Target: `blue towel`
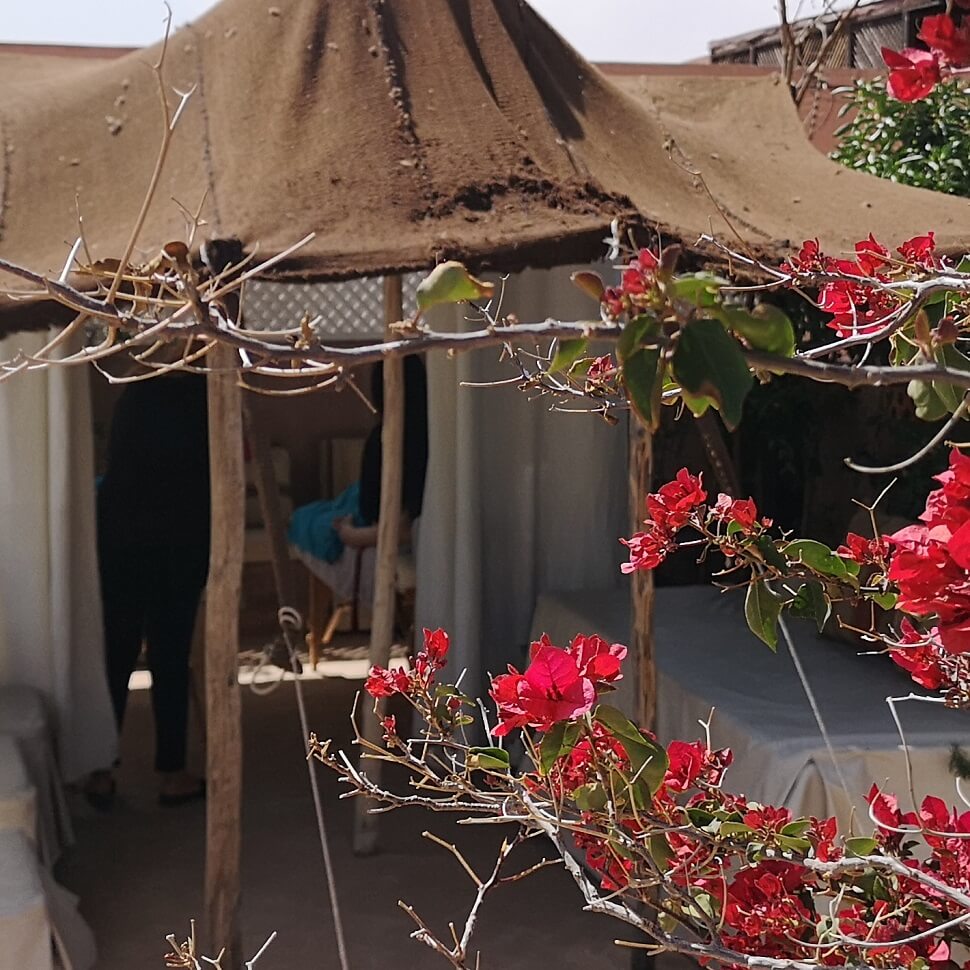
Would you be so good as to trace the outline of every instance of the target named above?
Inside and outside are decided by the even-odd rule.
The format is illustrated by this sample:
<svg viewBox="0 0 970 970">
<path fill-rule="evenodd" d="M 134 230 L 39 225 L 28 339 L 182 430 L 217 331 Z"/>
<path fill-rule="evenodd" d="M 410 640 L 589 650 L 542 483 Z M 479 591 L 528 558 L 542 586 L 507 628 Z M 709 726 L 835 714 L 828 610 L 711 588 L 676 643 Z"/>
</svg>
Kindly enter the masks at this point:
<svg viewBox="0 0 970 970">
<path fill-rule="evenodd" d="M 354 483 L 333 499 L 317 501 L 297 508 L 292 515 L 288 533 L 289 542 L 300 550 L 318 559 L 331 563 L 336 562 L 342 554 L 344 545 L 333 526 L 334 520 L 351 515 L 355 525 L 362 526 L 359 509 L 360 483 Z"/>
</svg>

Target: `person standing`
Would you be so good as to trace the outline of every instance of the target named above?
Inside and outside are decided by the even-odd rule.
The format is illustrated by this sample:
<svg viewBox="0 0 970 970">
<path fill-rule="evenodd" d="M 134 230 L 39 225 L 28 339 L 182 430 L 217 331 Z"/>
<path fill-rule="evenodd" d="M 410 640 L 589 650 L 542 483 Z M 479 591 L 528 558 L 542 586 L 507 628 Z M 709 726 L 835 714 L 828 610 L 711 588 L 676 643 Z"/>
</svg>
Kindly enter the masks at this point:
<svg viewBox="0 0 970 970">
<path fill-rule="evenodd" d="M 205 782 L 186 771 L 190 652 L 197 611 L 208 573 L 210 512 L 206 381 L 202 375 L 178 373 L 127 384 L 115 408 L 109 440 L 106 472 L 99 486 L 97 504 L 99 562 L 105 633 L 105 660 L 114 713 L 120 730 L 124 720 L 130 678 L 144 643 L 152 679 L 152 703 L 155 725 L 155 767 L 160 775 L 159 802 L 168 807 L 205 796 Z M 92 776 L 86 789 L 89 800 L 98 807 L 109 808 L 115 792 L 114 775 L 107 769 Z"/>
</svg>

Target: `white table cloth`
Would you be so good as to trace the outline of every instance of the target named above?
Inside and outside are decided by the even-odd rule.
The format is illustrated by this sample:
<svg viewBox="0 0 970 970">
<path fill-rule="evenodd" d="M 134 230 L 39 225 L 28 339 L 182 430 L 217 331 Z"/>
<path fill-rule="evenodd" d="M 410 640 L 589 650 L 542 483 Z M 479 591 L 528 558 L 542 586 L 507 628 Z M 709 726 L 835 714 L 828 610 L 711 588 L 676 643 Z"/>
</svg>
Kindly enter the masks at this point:
<svg viewBox="0 0 970 970">
<path fill-rule="evenodd" d="M 22 743 L 9 734 L 0 734 L 0 970 L 44 970 L 51 966 L 52 949 L 57 953 L 61 970 L 88 970 L 95 962 L 96 950 L 92 932 L 78 912 L 78 898 L 58 884 L 39 859 L 35 836 L 37 828 L 37 799 L 21 750 Z M 19 711 L 22 730 L 35 726 L 36 710 L 29 702 L 9 705 L 3 716 L 9 723 Z M 0 690 L 0 707 L 11 698 L 11 692 Z M 18 696 L 22 701 L 30 692 Z"/>
<path fill-rule="evenodd" d="M 33 843 L 36 839 L 36 792 L 29 780 L 27 771 L 16 739 L 9 735 L 0 734 L 0 831 L 20 831 Z"/>
<path fill-rule="evenodd" d="M 38 839 L 41 855 L 46 865 L 52 866 L 59 856 L 62 848 L 73 842 L 73 831 L 63 792 L 62 785 L 45 708 L 40 694 L 31 688 L 18 685 L 0 685 L 0 734 L 16 737 L 31 782 L 36 790 L 38 811 L 37 826 Z"/>
<path fill-rule="evenodd" d="M 34 847 L 21 831 L 0 831 L 0 970 L 52 970 L 54 964 L 49 920 L 45 894 Z"/>
<path fill-rule="evenodd" d="M 662 740 L 703 738 L 701 722 L 714 710 L 711 739 L 716 746 L 730 746 L 736 755 L 725 786 L 760 802 L 785 805 L 798 815 L 836 815 L 846 825 L 853 807 L 859 815 L 858 830 L 870 829 L 864 796 L 873 782 L 899 796 L 901 807 L 909 808 L 905 755 L 885 697 L 906 695 L 916 686 L 885 657 L 859 656 L 853 646 L 819 638 L 810 622 L 789 620 L 799 655 L 820 706 L 846 789 L 827 751 L 790 656 L 782 641 L 775 655 L 748 631 L 743 616 L 743 595 L 702 586 L 657 589 L 655 617 L 655 649 L 658 678 L 657 733 Z M 970 744 L 970 719 L 965 713 L 945 710 L 939 705 L 908 702 L 897 705 L 910 749 L 917 797 L 932 793 L 951 803 L 957 802 L 953 777 L 947 768 L 953 744 Z M 596 633 L 611 641 L 629 642 L 630 608 L 627 589 L 550 595 L 539 599 L 531 633 L 548 632 L 555 643 L 564 643 L 577 632 Z"/>
</svg>

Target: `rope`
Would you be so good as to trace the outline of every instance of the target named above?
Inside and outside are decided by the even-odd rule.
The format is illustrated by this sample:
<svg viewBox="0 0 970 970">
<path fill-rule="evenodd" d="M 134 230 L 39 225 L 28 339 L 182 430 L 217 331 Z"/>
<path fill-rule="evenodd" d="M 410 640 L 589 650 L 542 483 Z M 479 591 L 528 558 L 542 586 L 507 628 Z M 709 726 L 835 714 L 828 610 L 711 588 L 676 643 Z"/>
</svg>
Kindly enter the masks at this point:
<svg viewBox="0 0 970 970">
<path fill-rule="evenodd" d="M 852 799 L 847 782 L 820 710 L 815 693 L 806 674 L 784 616 L 779 616 L 779 626 L 803 689 L 810 706 L 817 725 L 838 778 L 839 783 L 851 809 Z M 852 819 L 850 814 L 850 834 L 852 830 Z"/>
<path fill-rule="evenodd" d="M 346 949 L 344 933 L 337 892 L 334 868 L 330 850 L 318 781 L 309 752 L 309 739 L 310 733 L 301 679 L 301 668 L 294 639 L 303 627 L 303 621 L 299 612 L 291 606 L 281 606 L 277 615 L 280 626 L 289 655 L 294 677 L 295 691 L 306 756 L 306 761 L 324 864 L 336 940 L 341 970 L 349 970 L 350 965 Z"/>
</svg>

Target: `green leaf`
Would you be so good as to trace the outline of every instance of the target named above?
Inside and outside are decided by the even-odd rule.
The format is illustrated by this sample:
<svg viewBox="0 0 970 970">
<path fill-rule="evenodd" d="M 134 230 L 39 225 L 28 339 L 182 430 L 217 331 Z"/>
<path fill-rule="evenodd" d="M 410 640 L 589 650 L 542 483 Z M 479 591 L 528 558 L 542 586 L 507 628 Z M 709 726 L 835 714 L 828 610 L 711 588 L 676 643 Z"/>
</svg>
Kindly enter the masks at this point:
<svg viewBox="0 0 970 970">
<path fill-rule="evenodd" d="M 777 844 L 782 848 L 795 853 L 804 854 L 808 852 L 811 848 L 811 843 L 808 839 L 802 838 L 779 835 L 776 839 Z"/>
<path fill-rule="evenodd" d="M 785 836 L 794 837 L 802 837 L 811 827 L 811 819 L 800 818 L 794 820 L 782 827 L 780 834 Z"/>
<path fill-rule="evenodd" d="M 822 583 L 812 580 L 801 585 L 790 605 L 790 610 L 793 616 L 805 619 L 811 619 L 815 621 L 819 632 L 822 632 L 831 612 L 831 604 L 825 594 Z"/>
<path fill-rule="evenodd" d="M 754 835 L 754 830 L 749 826 L 740 822 L 722 822 L 720 828 L 720 834 L 726 837 L 744 837 Z"/>
<path fill-rule="evenodd" d="M 719 292 L 721 287 L 729 284 L 728 280 L 708 272 L 698 272 L 693 274 L 676 277 L 667 287 L 668 294 L 675 299 L 683 300 L 697 307 L 708 309 L 717 306 L 720 301 Z"/>
<path fill-rule="evenodd" d="M 819 573 L 841 579 L 851 575 L 851 570 L 845 560 L 838 556 L 829 547 L 818 541 L 809 539 L 798 539 L 788 543 L 783 547 L 783 551 L 789 559 L 800 562 Z"/>
<path fill-rule="evenodd" d="M 660 868 L 662 870 L 666 869 L 668 863 L 675 857 L 665 836 L 661 834 L 650 836 L 648 840 L 648 848 L 651 856 Z"/>
<path fill-rule="evenodd" d="M 494 770 L 507 772 L 511 766 L 508 752 L 501 748 L 493 747 L 471 747 L 469 751 L 469 767 L 487 770 Z"/>
<path fill-rule="evenodd" d="M 961 388 L 945 381 L 934 381 L 932 387 L 947 413 L 952 414 L 960 405 L 966 392 Z M 970 371 L 970 359 L 950 343 L 939 348 L 936 352 L 937 361 L 950 369 L 960 371 Z"/>
<path fill-rule="evenodd" d="M 733 430 L 740 422 L 744 400 L 754 381 L 737 341 L 728 334 L 717 320 L 704 319 L 692 321 L 680 330 L 672 359 L 674 374 L 683 389 L 694 395 L 709 397 L 715 401 L 728 428 Z"/>
<path fill-rule="evenodd" d="M 788 569 L 788 560 L 779 552 L 775 543 L 769 535 L 762 535 L 757 537 L 754 544 L 766 564 L 781 572 L 786 572 Z"/>
<path fill-rule="evenodd" d="M 777 651 L 778 634 L 777 627 L 783 601 L 769 589 L 764 580 L 757 580 L 749 584 L 746 596 L 744 609 L 746 620 L 751 631 L 773 651 Z"/>
<path fill-rule="evenodd" d="M 930 422 L 939 421 L 948 414 L 946 407 L 939 397 L 932 383 L 914 380 L 907 385 L 907 394 L 914 401 L 916 415 L 919 419 Z"/>
<path fill-rule="evenodd" d="M 780 308 L 768 303 L 760 303 L 750 312 L 743 307 L 731 306 L 723 307 L 720 315 L 723 322 L 731 329 L 742 335 L 754 349 L 789 358 L 794 357 L 796 344 L 794 328 L 790 319 Z"/>
<path fill-rule="evenodd" d="M 573 364 L 585 354 L 588 346 L 588 338 L 578 338 L 566 340 L 558 340 L 556 352 L 549 366 L 549 372 L 569 371 Z"/>
<path fill-rule="evenodd" d="M 621 371 L 622 381 L 631 405 L 645 426 L 652 431 L 656 430 L 660 423 L 661 405 L 662 370 L 660 366 L 661 353 L 659 349 L 649 349 L 643 348 L 635 351 L 624 359 Z"/>
<path fill-rule="evenodd" d="M 594 712 L 594 719 L 605 727 L 620 743 L 629 758 L 631 774 L 646 785 L 651 795 L 659 789 L 669 764 L 665 749 L 655 741 L 644 736 L 624 714 L 612 706 L 600 704 Z"/>
<path fill-rule="evenodd" d="M 874 602 L 884 610 L 889 611 L 895 609 L 898 599 L 898 594 L 891 592 L 872 592 L 867 594 L 867 597 Z"/>
<path fill-rule="evenodd" d="M 654 331 L 657 321 L 651 316 L 641 314 L 626 324 L 617 343 L 616 350 L 617 358 L 621 363 L 636 350 L 640 347 L 641 343 L 646 336 Z"/>
<path fill-rule="evenodd" d="M 569 754 L 575 746 L 580 737 L 581 725 L 577 722 L 563 722 L 555 723 L 550 730 L 545 733 L 539 747 L 540 759 L 540 770 L 543 775 L 547 775 L 558 758 Z"/>
<path fill-rule="evenodd" d="M 607 805 L 608 797 L 603 785 L 598 783 L 590 783 L 577 787 L 573 793 L 573 799 L 579 809 L 583 811 L 598 812 L 603 810 Z"/>
<path fill-rule="evenodd" d="M 476 279 L 468 271 L 464 265 L 456 261 L 448 261 L 438 265 L 418 286 L 416 292 L 416 302 L 419 310 L 423 311 L 435 305 L 454 304 L 482 298 L 490 298 L 494 292 L 494 284 Z"/>
<path fill-rule="evenodd" d="M 711 398 L 704 396 L 698 396 L 692 395 L 682 390 L 681 393 L 681 398 L 694 417 L 700 417 L 711 407 L 717 408 L 717 402 Z"/>
<path fill-rule="evenodd" d="M 855 838 L 849 838 L 844 841 L 846 853 L 853 856 L 865 856 L 870 855 L 876 851 L 878 847 L 877 840 L 870 838 L 866 838 L 859 837 Z"/>
</svg>

